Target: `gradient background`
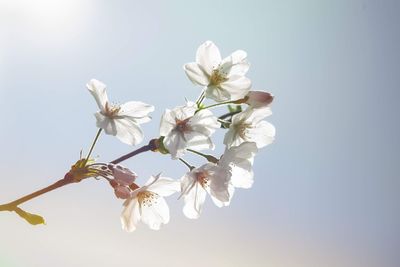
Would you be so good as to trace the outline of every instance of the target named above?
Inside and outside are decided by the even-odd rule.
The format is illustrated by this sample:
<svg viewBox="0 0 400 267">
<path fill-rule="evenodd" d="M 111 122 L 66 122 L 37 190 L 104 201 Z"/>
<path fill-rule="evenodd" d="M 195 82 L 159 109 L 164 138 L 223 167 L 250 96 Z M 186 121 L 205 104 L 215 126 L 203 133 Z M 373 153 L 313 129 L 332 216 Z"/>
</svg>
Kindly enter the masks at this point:
<svg viewBox="0 0 400 267">
<path fill-rule="evenodd" d="M 182 202 L 170 196 L 171 222 L 156 233 L 142 224 L 134 234 L 122 232 L 120 225 L 121 202 L 114 197 L 110 187 L 102 181 L 90 180 L 61 189 L 23 205 L 26 210 L 43 215 L 47 221 L 47 226 L 32 226 L 10 213 L 0 213 L 0 267 L 53 266 L 158 266 L 367 267 L 395 267 L 400 265 L 400 243 L 399 112 L 400 54 L 399 1 L 119 1 L 43 0 L 35 1 L 1 0 L 0 5 L 0 149 L 0 202 L 6 202 L 49 184 L 61 177 L 78 157 L 80 148 L 87 149 L 96 131 L 93 113 L 98 109 L 84 85 L 93 77 L 108 84 L 110 99 L 122 103 L 129 100 L 140 100 L 156 106 L 152 122 L 145 125 L 146 141 L 157 135 L 159 119 L 164 110 L 183 103 L 184 97 L 195 99 L 201 90 L 189 82 L 182 69 L 183 64 L 194 60 L 196 48 L 205 40 L 214 40 L 225 56 L 239 48 L 247 51 L 252 65 L 249 73 L 254 89 L 268 90 L 276 96 L 271 121 L 277 128 L 277 141 L 260 152 L 255 163 L 255 184 L 251 190 L 238 190 L 229 208 L 217 209 L 209 199 L 200 220 L 190 221 L 181 212 Z M 162 155 L 146 153 L 124 163 L 138 173 L 142 183 L 150 175 L 161 171 L 167 176 L 178 178 L 186 171 L 184 166 Z M 114 138 L 103 135 L 94 153 L 104 162 L 132 150 Z M 215 142 L 221 142 L 222 133 L 215 135 Z"/>
</svg>

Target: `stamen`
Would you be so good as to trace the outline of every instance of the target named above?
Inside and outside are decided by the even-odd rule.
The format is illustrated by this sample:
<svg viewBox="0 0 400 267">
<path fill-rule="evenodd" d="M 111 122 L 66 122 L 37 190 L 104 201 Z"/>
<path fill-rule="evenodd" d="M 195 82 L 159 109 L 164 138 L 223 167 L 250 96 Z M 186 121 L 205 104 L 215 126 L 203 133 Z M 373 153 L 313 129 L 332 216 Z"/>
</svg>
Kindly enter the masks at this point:
<svg viewBox="0 0 400 267">
<path fill-rule="evenodd" d="M 194 175 L 196 175 L 196 179 L 199 184 L 200 182 L 200 185 L 204 188 L 208 187 L 210 182 L 209 175 L 207 171 L 200 171 L 202 172 L 198 172 Z"/>
<path fill-rule="evenodd" d="M 180 132 L 183 133 L 191 131 L 191 128 L 189 124 L 188 125 L 188 120 L 189 122 L 190 118 L 188 118 L 184 120 L 180 120 L 176 118 L 175 119 L 176 125 L 175 129 Z"/>
<path fill-rule="evenodd" d="M 143 192 L 139 192 L 137 195 L 138 200 L 141 205 L 149 207 L 155 204 L 157 204 L 157 201 L 159 197 L 159 195 L 155 193 L 148 191 L 141 191 Z"/>
</svg>

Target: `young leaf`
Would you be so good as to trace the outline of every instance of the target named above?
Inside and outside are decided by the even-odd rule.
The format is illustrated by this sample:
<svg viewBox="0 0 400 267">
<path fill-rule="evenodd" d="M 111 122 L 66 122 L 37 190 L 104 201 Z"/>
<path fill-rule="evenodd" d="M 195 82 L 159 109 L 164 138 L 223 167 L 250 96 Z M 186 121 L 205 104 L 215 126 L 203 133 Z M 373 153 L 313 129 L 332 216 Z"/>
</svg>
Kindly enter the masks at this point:
<svg viewBox="0 0 400 267">
<path fill-rule="evenodd" d="M 33 225 L 44 224 L 45 224 L 45 222 L 44 218 L 38 215 L 29 213 L 17 207 L 14 210 L 18 215 L 24 219 L 29 223 Z"/>
</svg>

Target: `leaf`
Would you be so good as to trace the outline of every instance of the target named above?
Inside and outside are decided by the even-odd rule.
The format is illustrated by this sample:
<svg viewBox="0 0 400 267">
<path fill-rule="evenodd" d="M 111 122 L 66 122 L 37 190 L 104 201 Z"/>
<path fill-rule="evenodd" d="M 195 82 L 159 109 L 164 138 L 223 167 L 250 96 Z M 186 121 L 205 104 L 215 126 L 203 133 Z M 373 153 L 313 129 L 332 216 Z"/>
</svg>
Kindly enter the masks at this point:
<svg viewBox="0 0 400 267">
<path fill-rule="evenodd" d="M 241 112 L 242 110 L 242 109 L 241 105 L 235 105 L 237 106 L 232 105 L 228 105 L 228 109 L 230 113 Z"/>
<path fill-rule="evenodd" d="M 29 223 L 33 225 L 44 224 L 45 224 L 45 222 L 44 218 L 38 215 L 29 213 L 17 207 L 14 210 L 20 217 L 24 219 Z"/>
</svg>

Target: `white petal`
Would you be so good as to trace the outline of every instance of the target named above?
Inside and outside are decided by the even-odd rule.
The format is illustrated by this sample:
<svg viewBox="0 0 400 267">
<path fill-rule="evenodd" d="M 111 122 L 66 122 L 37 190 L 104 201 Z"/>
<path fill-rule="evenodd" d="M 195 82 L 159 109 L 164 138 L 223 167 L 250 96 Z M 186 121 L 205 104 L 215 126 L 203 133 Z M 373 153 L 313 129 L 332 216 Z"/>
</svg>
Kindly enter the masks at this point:
<svg viewBox="0 0 400 267">
<path fill-rule="evenodd" d="M 220 88 L 226 91 L 230 94 L 230 98 L 231 100 L 235 100 L 243 98 L 247 95 L 251 87 L 251 81 L 247 77 L 235 75 L 231 77 L 226 81 L 220 84 Z"/>
<path fill-rule="evenodd" d="M 215 147 L 214 143 L 212 142 L 211 138 L 208 137 L 204 135 L 201 135 L 197 133 L 194 132 L 189 135 L 184 135 L 187 136 L 188 136 L 186 144 L 186 149 L 201 150 L 205 150 L 209 149 L 213 150 Z"/>
<path fill-rule="evenodd" d="M 114 119 L 115 125 L 117 130 L 116 137 L 121 141 L 129 145 L 135 145 L 139 143 L 143 140 L 143 133 L 139 126 L 133 121 L 126 117 L 127 118 Z"/>
<path fill-rule="evenodd" d="M 270 107 L 256 108 L 249 107 L 243 112 L 245 112 L 247 113 L 246 122 L 253 124 L 256 124 L 263 120 L 265 118 L 271 115 L 272 113 L 271 109 Z"/>
<path fill-rule="evenodd" d="M 196 53 L 196 62 L 200 65 L 201 65 L 204 71 L 209 75 L 211 75 L 213 69 L 217 67 L 220 63 L 221 61 L 221 57 L 220 52 L 218 48 L 214 43 L 210 41 L 207 41 L 201 45 L 198 49 Z"/>
<path fill-rule="evenodd" d="M 209 74 L 205 71 L 203 70 L 201 66 L 200 66 L 195 62 L 191 62 L 193 63 L 188 63 L 184 65 L 184 69 L 186 74 L 191 81 L 196 84 L 200 85 L 205 86 L 209 84 Z"/>
<path fill-rule="evenodd" d="M 186 147 L 186 142 L 182 135 L 182 134 L 177 131 L 173 130 L 164 138 L 164 146 L 167 148 L 173 159 L 176 159 L 182 156 L 185 152 Z"/>
<path fill-rule="evenodd" d="M 155 230 L 159 230 L 161 225 L 161 224 L 165 224 L 168 223 L 170 218 L 169 213 L 169 209 L 167 204 L 164 198 L 160 196 L 156 197 L 151 203 L 152 204 L 142 204 L 141 207 L 141 218 L 142 222 L 149 226 L 150 229 Z"/>
<path fill-rule="evenodd" d="M 160 124 L 160 136 L 165 136 L 173 130 L 176 125 L 175 117 L 173 116 L 174 114 L 171 110 L 167 109 L 166 110 L 162 116 Z"/>
<path fill-rule="evenodd" d="M 192 130 L 196 132 L 200 133 L 206 136 L 209 136 L 215 132 L 221 125 L 218 121 L 218 118 L 214 116 L 212 112 L 210 110 L 204 109 L 205 110 L 201 110 L 194 115 L 188 122 L 191 127 Z"/>
<path fill-rule="evenodd" d="M 248 62 L 247 61 L 247 55 L 246 51 L 238 50 L 234 52 L 229 56 L 222 61 L 220 69 L 222 72 L 227 73 L 227 77 L 234 75 L 244 76 L 248 71 L 250 66 Z"/>
<path fill-rule="evenodd" d="M 118 116 L 125 116 L 129 117 L 134 118 L 137 123 L 142 123 L 150 121 L 149 113 L 153 112 L 154 110 L 154 106 L 141 102 L 137 101 L 131 101 L 124 104 L 120 105 L 120 111 L 118 112 Z"/>
<path fill-rule="evenodd" d="M 222 102 L 227 101 L 231 99 L 231 97 L 230 93 L 226 90 L 225 89 L 214 86 L 208 86 L 206 89 L 206 97 L 213 100 L 217 102 Z"/>
<path fill-rule="evenodd" d="M 204 204 L 207 192 L 206 191 L 200 184 L 196 182 L 192 188 L 184 195 L 184 201 L 185 203 L 183 208 L 183 212 L 186 217 L 190 219 L 195 219 L 199 218 L 200 215 Z"/>
<path fill-rule="evenodd" d="M 271 124 L 265 121 L 261 121 L 254 127 L 248 128 L 246 132 L 246 137 L 248 141 L 252 141 L 256 143 L 258 148 L 261 148 L 273 142 L 275 138 L 275 127 Z"/>
<path fill-rule="evenodd" d="M 180 183 L 177 181 L 170 178 L 164 177 L 159 177 L 156 181 L 147 187 L 147 190 L 155 193 L 161 196 L 169 196 L 175 193 L 180 191 Z"/>
<path fill-rule="evenodd" d="M 210 163 L 206 164 L 213 167 L 208 169 L 208 172 L 210 176 L 209 193 L 215 198 L 221 202 L 225 203 L 229 203 L 230 198 L 229 195 L 228 188 L 230 180 L 231 175 L 228 169 L 216 165 L 212 166 Z"/>
<path fill-rule="evenodd" d="M 247 163 L 248 167 L 243 168 L 244 163 L 243 165 L 242 163 L 242 167 L 237 167 L 239 166 L 233 165 L 231 167 L 232 176 L 231 178 L 231 182 L 234 187 L 248 189 L 246 188 L 251 188 L 254 182 L 254 174 L 251 168 L 251 164 Z"/>
<path fill-rule="evenodd" d="M 89 82 L 86 86 L 89 91 L 95 99 L 100 110 L 104 112 L 105 110 L 105 106 L 108 101 L 108 97 L 106 91 L 106 85 L 103 83 L 95 79 L 93 79 L 89 81 Z"/>
<path fill-rule="evenodd" d="M 222 207 L 229 206 L 235 190 L 234 186 L 230 183 L 227 190 L 228 191 L 229 199 L 228 201 L 221 201 L 215 197 L 211 195 L 211 197 L 214 203 L 217 207 Z"/>
<path fill-rule="evenodd" d="M 99 112 L 97 112 L 96 114 L 95 112 L 96 122 L 96 126 L 104 130 L 106 134 L 115 136 L 117 133 L 117 128 L 114 119 L 110 119 L 110 118 L 103 115 Z"/>
<path fill-rule="evenodd" d="M 140 215 L 139 208 L 139 204 L 137 200 L 137 198 L 131 198 L 124 202 L 124 208 L 122 212 L 121 217 L 122 228 L 127 231 L 130 232 L 134 231 L 136 228 L 136 226 L 141 217 Z"/>
</svg>

